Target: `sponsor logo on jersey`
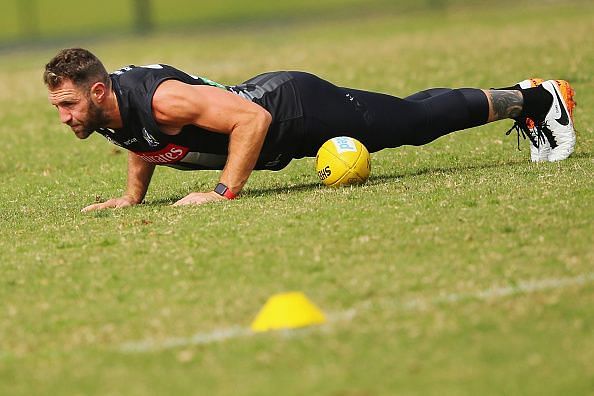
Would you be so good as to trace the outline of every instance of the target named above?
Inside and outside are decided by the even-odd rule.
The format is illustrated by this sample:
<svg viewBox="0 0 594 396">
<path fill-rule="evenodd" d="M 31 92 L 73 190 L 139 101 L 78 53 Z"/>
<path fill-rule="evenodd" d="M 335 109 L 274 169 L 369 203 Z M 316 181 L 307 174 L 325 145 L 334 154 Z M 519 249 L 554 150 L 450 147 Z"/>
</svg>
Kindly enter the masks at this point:
<svg viewBox="0 0 594 396">
<path fill-rule="evenodd" d="M 104 135 L 105 138 L 111 143 L 118 146 L 123 147 L 120 143 L 114 140 L 109 136 L 108 135 Z"/>
<path fill-rule="evenodd" d="M 349 152 L 355 152 L 357 151 L 356 146 L 354 142 L 351 138 L 345 137 L 337 137 L 332 139 L 338 153 Z"/>
<path fill-rule="evenodd" d="M 124 145 L 128 146 L 132 144 L 137 142 L 138 141 L 135 137 L 128 140 L 124 141 Z"/>
<path fill-rule="evenodd" d="M 142 131 L 143 136 L 149 146 L 153 147 L 157 147 L 159 144 L 159 142 L 145 129 L 147 128 L 143 128 Z"/>
<path fill-rule="evenodd" d="M 147 162 L 157 164 L 165 164 L 177 162 L 186 156 L 185 155 L 189 152 L 189 148 L 177 145 L 170 143 L 163 149 L 158 151 L 150 152 L 136 152 L 134 153 Z"/>
</svg>

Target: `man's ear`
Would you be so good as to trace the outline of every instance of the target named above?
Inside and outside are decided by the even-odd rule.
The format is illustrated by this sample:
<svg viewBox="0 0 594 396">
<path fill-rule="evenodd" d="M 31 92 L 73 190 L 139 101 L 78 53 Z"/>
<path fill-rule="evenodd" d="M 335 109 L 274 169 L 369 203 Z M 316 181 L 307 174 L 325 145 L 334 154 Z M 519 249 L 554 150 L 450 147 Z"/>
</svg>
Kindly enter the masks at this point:
<svg viewBox="0 0 594 396">
<path fill-rule="evenodd" d="M 98 104 L 103 102 L 106 98 L 107 96 L 107 89 L 104 83 L 100 82 L 96 82 L 91 86 L 90 91 L 91 99 Z"/>
</svg>

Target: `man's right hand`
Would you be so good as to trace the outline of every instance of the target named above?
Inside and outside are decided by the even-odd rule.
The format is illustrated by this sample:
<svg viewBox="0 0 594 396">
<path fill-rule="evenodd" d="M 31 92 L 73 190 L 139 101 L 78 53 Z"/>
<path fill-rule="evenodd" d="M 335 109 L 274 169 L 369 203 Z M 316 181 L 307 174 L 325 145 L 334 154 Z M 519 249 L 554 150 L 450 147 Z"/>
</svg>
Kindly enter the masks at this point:
<svg viewBox="0 0 594 396">
<path fill-rule="evenodd" d="M 81 212 L 87 212 L 97 210 L 101 210 L 109 208 L 122 208 L 132 206 L 138 203 L 136 200 L 129 196 L 121 196 L 123 197 L 109 199 L 108 201 L 102 203 L 98 203 L 90 205 L 82 209 Z"/>
<path fill-rule="evenodd" d="M 86 212 L 111 208 L 122 208 L 137 205 L 144 199 L 146 193 L 153 173 L 155 168 L 155 164 L 149 163 L 130 151 L 128 157 L 128 169 L 127 186 L 124 195 L 118 198 L 112 198 L 105 202 L 92 204 L 82 209 L 81 212 Z"/>
</svg>

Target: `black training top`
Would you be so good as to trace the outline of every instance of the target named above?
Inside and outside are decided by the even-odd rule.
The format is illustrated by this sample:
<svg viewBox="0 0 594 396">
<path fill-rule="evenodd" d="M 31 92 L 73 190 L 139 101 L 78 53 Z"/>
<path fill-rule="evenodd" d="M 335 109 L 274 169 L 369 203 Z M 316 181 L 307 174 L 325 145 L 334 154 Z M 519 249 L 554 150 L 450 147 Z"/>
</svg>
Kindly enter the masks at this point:
<svg viewBox="0 0 594 396">
<path fill-rule="evenodd" d="M 278 72 L 262 74 L 240 85 L 232 86 L 225 86 L 204 78 L 191 75 L 167 65 L 157 64 L 140 67 L 132 66 L 125 67 L 111 74 L 113 89 L 117 98 L 124 128 L 114 130 L 103 128 L 96 130 L 111 142 L 135 153 L 148 162 L 172 167 L 184 170 L 209 169 L 223 169 L 227 158 L 229 135 L 209 131 L 193 125 L 184 126 L 178 135 L 167 135 L 160 130 L 152 114 L 152 99 L 156 89 L 163 81 L 173 79 L 194 85 L 211 85 L 230 91 L 256 103 L 268 110 L 272 116 L 272 122 L 255 169 L 279 170 L 285 167 L 296 154 L 303 135 L 303 113 L 299 97 L 294 85 L 292 75 L 287 72 Z"/>
</svg>

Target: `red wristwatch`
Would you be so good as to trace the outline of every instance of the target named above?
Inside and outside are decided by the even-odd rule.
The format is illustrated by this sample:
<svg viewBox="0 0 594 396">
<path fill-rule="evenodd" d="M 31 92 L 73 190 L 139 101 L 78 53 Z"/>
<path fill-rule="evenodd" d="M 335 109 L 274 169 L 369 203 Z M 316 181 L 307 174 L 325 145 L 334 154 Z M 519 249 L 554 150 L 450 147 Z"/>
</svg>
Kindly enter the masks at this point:
<svg viewBox="0 0 594 396">
<path fill-rule="evenodd" d="M 233 193 L 226 185 L 222 183 L 218 183 L 216 187 L 214 188 L 214 192 L 228 199 L 233 199 L 237 197 L 237 194 Z"/>
</svg>

